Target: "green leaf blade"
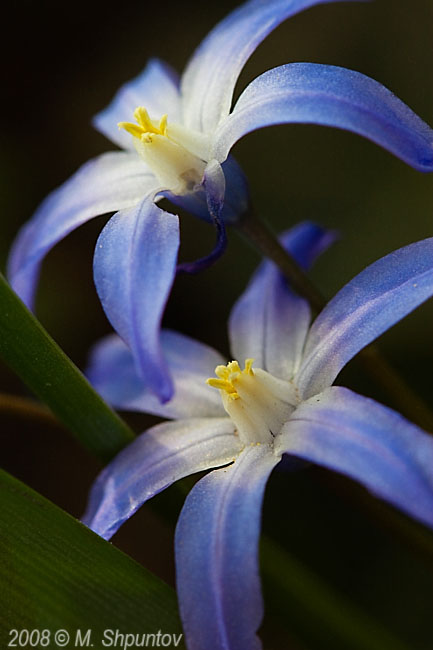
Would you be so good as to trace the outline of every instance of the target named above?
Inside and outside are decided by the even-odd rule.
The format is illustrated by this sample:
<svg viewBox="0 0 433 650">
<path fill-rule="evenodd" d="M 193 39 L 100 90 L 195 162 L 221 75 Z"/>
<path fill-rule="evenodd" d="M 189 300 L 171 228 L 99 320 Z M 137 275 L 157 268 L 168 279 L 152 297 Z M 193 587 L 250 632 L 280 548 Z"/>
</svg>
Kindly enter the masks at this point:
<svg viewBox="0 0 433 650">
<path fill-rule="evenodd" d="M 26 384 L 53 412 L 72 432 L 88 450 L 106 461 L 110 459 L 128 443 L 134 439 L 134 434 L 125 423 L 100 397 L 78 369 L 53 340 L 9 286 L 4 277 L 0 275 L 0 356 L 7 365 L 17 373 Z"/>
<path fill-rule="evenodd" d="M 10 629 L 48 629 L 52 633 L 63 628 L 74 640 L 77 630 L 92 630 L 92 640 L 95 648 L 103 648 L 102 639 L 105 630 L 117 630 L 125 634 L 149 634 L 161 632 L 178 636 L 181 632 L 174 590 L 120 551 L 94 534 L 84 526 L 26 486 L 4 472 L 0 472 L 0 505 L 2 513 L 2 527 L 0 537 L 0 577 L 2 588 L 0 595 L 0 632 L 6 648 Z"/>
</svg>

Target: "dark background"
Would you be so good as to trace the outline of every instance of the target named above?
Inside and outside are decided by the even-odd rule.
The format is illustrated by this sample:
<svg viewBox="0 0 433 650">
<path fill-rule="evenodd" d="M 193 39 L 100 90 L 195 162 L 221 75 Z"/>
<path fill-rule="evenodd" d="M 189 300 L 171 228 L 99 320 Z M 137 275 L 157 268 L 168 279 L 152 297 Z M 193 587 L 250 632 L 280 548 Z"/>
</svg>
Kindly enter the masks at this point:
<svg viewBox="0 0 433 650">
<path fill-rule="evenodd" d="M 192 51 L 212 26 L 238 4 L 233 2 L 142 2 L 25 2 L 3 9 L 2 66 L 0 177 L 1 192 L 0 261 L 4 269 L 8 249 L 20 225 L 26 221 L 46 194 L 66 179 L 87 159 L 114 147 L 90 126 L 91 117 L 108 103 L 119 86 L 140 72 L 149 56 L 159 56 L 181 71 Z M 371 143 L 350 133 L 318 127 L 298 125 L 269 128 L 252 134 L 236 145 L 234 152 L 250 181 L 256 210 L 278 231 L 307 218 L 340 231 L 341 239 L 318 263 L 312 274 L 321 291 L 330 296 L 370 262 L 400 246 L 433 235 L 433 177 L 418 173 Z M 433 605 L 431 555 L 413 549 L 411 538 L 422 529 L 413 524 L 403 535 L 401 528 L 406 519 L 344 479 L 311 467 L 298 475 L 273 477 L 267 495 L 264 525 L 293 553 L 333 585 L 411 643 L 413 648 L 433 648 L 429 624 Z M 339 3 L 314 7 L 284 23 L 256 51 L 242 73 L 236 93 L 261 72 L 284 62 L 303 61 L 340 65 L 363 72 L 388 86 L 426 121 L 433 125 L 433 6 L 430 0 L 378 0 L 370 3 Z M 44 325 L 77 364 L 84 368 L 89 345 L 110 330 L 94 292 L 91 270 L 93 247 L 106 217 L 99 217 L 67 238 L 46 258 L 38 296 L 38 315 Z M 86 491 L 99 466 L 60 429 L 0 413 L 4 467 L 77 517 L 83 511 Z M 226 322 L 229 311 L 259 259 L 235 233 L 230 233 L 229 251 L 215 267 L 197 277 L 182 277 L 176 284 L 165 317 L 166 324 L 227 352 Z M 432 304 L 427 304 L 383 336 L 379 343 L 385 355 L 427 401 L 432 402 Z M 146 508 L 118 537 L 118 544 L 168 580 L 172 580 L 172 529 Z M 202 255 L 212 247 L 214 234 L 207 225 L 183 214 L 181 256 L 187 260 Z M 267 593 L 267 646 L 286 647 L 288 631 L 284 629 L 284 608 Z M 350 364 L 339 381 L 386 403 L 386 397 Z M 0 392 L 26 394 L 18 379 L 4 367 L 0 367 Z M 305 639 L 293 632 L 290 643 L 299 648 L 333 648 L 332 639 Z M 130 420 L 139 430 L 151 422 L 135 416 Z"/>
</svg>

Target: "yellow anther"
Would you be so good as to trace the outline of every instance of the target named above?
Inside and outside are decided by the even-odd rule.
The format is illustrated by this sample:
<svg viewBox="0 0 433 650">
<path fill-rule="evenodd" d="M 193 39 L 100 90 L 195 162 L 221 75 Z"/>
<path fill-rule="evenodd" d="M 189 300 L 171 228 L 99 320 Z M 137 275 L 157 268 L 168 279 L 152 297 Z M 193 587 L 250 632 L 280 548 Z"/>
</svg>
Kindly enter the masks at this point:
<svg viewBox="0 0 433 650">
<path fill-rule="evenodd" d="M 216 367 L 215 372 L 218 378 L 211 378 L 207 379 L 206 383 L 211 386 L 225 391 L 232 399 L 238 399 L 239 397 L 235 384 L 242 374 L 253 376 L 254 374 L 252 369 L 253 359 L 247 359 L 245 362 L 245 367 L 243 371 L 236 360 L 229 362 L 226 366 L 220 365 Z"/>
<path fill-rule="evenodd" d="M 221 379 L 227 379 L 229 375 L 229 370 L 228 372 L 227 366 L 220 365 L 215 368 L 215 374 Z"/>
<path fill-rule="evenodd" d="M 224 390 L 233 399 L 237 399 L 240 398 L 232 384 L 228 381 L 221 379 L 214 378 L 210 378 L 205 382 L 209 385 L 220 390 Z"/>
<path fill-rule="evenodd" d="M 215 370 L 215 374 L 222 379 L 229 380 L 230 376 L 236 373 L 240 373 L 241 371 L 240 367 L 237 361 L 231 361 L 225 366 L 221 365 L 217 366 Z"/>
<path fill-rule="evenodd" d="M 142 127 L 136 124 L 128 122 L 119 122 L 118 124 L 118 128 L 120 129 L 124 129 L 133 136 L 140 139 L 143 132 Z"/>
<path fill-rule="evenodd" d="M 135 109 L 133 114 L 137 124 L 130 122 L 119 122 L 118 127 L 124 129 L 135 137 L 146 143 L 152 143 L 152 135 L 158 135 L 167 136 L 167 115 L 162 116 L 158 126 L 155 126 L 154 122 L 151 120 L 147 111 L 144 107 L 140 106 Z"/>
<path fill-rule="evenodd" d="M 167 124 L 168 115 L 166 114 L 161 117 L 159 125 L 159 130 L 161 134 L 162 135 L 166 136 Z"/>
<path fill-rule="evenodd" d="M 153 126 L 148 113 L 144 107 L 138 106 L 134 111 L 133 115 L 138 124 L 141 126 L 144 131 L 149 132 L 156 132 Z"/>
<path fill-rule="evenodd" d="M 234 361 L 232 361 L 227 364 L 227 369 L 230 376 L 231 374 L 236 375 L 241 372 L 241 370 L 239 364 L 235 359 Z"/>
</svg>

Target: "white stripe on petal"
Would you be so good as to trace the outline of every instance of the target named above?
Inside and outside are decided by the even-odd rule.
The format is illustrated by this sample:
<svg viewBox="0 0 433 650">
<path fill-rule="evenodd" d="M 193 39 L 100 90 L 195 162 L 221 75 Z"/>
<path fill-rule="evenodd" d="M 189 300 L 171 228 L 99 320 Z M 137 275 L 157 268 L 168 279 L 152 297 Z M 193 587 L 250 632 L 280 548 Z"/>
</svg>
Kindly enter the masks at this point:
<svg viewBox="0 0 433 650">
<path fill-rule="evenodd" d="M 159 424 L 140 435 L 137 439 L 116 456 L 114 460 L 103 470 L 96 480 L 91 491 L 88 507 L 83 519 L 83 523 L 108 540 L 128 518 L 147 500 L 179 479 L 194 473 L 233 462 L 241 450 L 239 439 L 234 433 L 234 427 L 228 417 L 183 420 Z"/>
</svg>

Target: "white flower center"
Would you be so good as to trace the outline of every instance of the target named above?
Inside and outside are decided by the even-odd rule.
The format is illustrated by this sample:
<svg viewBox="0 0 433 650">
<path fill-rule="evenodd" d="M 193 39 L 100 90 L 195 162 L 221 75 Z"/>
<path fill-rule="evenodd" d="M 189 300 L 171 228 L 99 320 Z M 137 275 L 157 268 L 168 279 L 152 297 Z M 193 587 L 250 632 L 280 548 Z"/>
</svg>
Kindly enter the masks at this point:
<svg viewBox="0 0 433 650">
<path fill-rule="evenodd" d="M 118 123 L 119 128 L 123 128 L 133 136 L 136 150 L 146 163 L 163 187 L 178 195 L 182 195 L 195 190 L 202 180 L 209 148 L 207 136 L 176 124 L 167 124 L 167 114 L 158 121 L 152 120 L 144 107 L 137 107 L 133 113 L 137 123 L 123 122 Z"/>
<path fill-rule="evenodd" d="M 218 366 L 215 370 L 216 378 L 207 379 L 207 383 L 211 386 L 219 389 L 225 409 L 235 424 L 241 440 L 246 444 L 263 443 L 272 444 L 274 439 L 280 432 L 283 425 L 289 418 L 299 402 L 296 389 L 290 382 L 284 381 L 259 368 L 252 370 L 253 359 L 247 359 L 243 371 L 237 361 L 233 361 L 224 366 Z"/>
</svg>

